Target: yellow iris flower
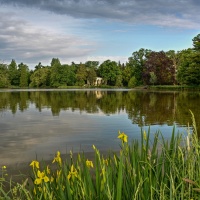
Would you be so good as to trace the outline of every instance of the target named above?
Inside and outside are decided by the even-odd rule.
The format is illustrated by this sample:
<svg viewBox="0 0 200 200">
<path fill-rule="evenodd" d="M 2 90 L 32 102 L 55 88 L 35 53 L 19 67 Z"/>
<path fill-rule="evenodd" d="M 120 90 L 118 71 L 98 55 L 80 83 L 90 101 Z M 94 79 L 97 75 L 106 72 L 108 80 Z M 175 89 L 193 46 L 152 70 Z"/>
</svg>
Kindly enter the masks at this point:
<svg viewBox="0 0 200 200">
<path fill-rule="evenodd" d="M 74 177 L 78 177 L 78 173 L 74 166 L 72 165 L 71 164 L 71 168 L 67 177 L 69 181 L 71 178 L 74 179 Z"/>
<path fill-rule="evenodd" d="M 86 166 L 89 168 L 92 167 L 93 169 L 93 162 L 88 160 L 87 158 L 86 162 Z"/>
<path fill-rule="evenodd" d="M 60 152 L 58 150 L 57 153 L 56 157 L 54 157 L 54 159 L 52 163 L 57 162 L 61 165 L 62 161 L 60 156 Z"/>
<path fill-rule="evenodd" d="M 128 137 L 123 131 L 122 134 L 119 130 L 119 134 L 118 138 L 122 140 L 122 142 L 128 142 Z"/>
<path fill-rule="evenodd" d="M 37 172 L 37 177 L 39 177 L 35 179 L 34 183 L 37 185 L 41 184 L 44 179 L 44 182 L 49 182 L 49 178 L 45 175 L 45 173 L 40 171 L 39 169 Z"/>
<path fill-rule="evenodd" d="M 47 174 L 50 174 L 50 169 L 48 165 L 47 166 L 46 170 Z"/>
<path fill-rule="evenodd" d="M 38 170 L 39 168 L 39 162 L 35 160 L 33 160 L 30 164 L 30 166 L 32 166 L 34 170 L 35 166 Z"/>
</svg>

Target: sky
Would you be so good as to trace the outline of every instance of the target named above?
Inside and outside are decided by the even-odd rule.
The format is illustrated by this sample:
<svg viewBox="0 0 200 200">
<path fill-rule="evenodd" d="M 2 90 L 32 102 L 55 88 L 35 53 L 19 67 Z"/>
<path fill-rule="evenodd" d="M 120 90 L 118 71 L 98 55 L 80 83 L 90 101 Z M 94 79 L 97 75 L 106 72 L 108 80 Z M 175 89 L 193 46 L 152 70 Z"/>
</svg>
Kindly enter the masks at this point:
<svg viewBox="0 0 200 200">
<path fill-rule="evenodd" d="M 50 65 L 52 58 L 59 58 L 62 64 L 78 63 L 90 60 L 102 62 L 109 59 L 113 61 L 125 63 L 132 54 L 142 48 L 150 49 L 154 51 L 164 51 L 173 50 L 178 51 L 192 47 L 192 40 L 196 35 L 200 33 L 200 0 L 100 0 L 0 0 L 0 63 L 10 63 L 13 58 L 18 64 L 22 62 L 33 68 L 40 62 L 44 65 Z"/>
</svg>

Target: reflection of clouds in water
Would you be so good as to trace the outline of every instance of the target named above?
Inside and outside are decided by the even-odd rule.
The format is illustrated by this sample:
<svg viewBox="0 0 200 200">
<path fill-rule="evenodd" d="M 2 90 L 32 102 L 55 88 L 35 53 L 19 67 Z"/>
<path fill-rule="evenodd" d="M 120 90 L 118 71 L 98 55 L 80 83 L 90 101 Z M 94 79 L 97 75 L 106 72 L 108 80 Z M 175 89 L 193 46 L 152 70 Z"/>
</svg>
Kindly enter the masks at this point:
<svg viewBox="0 0 200 200">
<path fill-rule="evenodd" d="M 100 108 L 98 108 L 98 112 L 96 112 L 95 116 L 94 113 L 90 113 L 84 112 L 84 115 L 91 115 L 89 116 L 93 115 L 94 117 L 98 117 L 99 115 L 99 117 L 107 115 L 106 116 L 112 116 L 113 115 L 113 116 L 117 114 L 110 114 L 108 115 L 109 114 L 106 115 L 103 111 L 102 112 Z M 118 112 L 115 113 L 118 113 L 120 116 L 121 118 L 121 115 L 124 115 L 124 117 L 127 117 L 127 113 L 126 110 L 120 110 L 122 109 L 116 111 Z"/>
<path fill-rule="evenodd" d="M 130 134 L 132 131 L 132 125 L 130 120 L 122 114 L 123 115 L 115 114 L 117 115 L 106 116 L 102 113 L 90 114 L 83 112 L 81 114 L 77 111 L 74 112 L 70 111 L 62 111 L 59 116 L 53 117 L 50 110 L 45 110 L 40 113 L 32 109 L 15 115 L 15 117 L 9 118 L 13 120 L 7 121 L 7 125 L 9 126 L 9 131 L 7 135 L 1 136 L 1 158 L 0 160 L 6 164 L 20 162 L 29 161 L 31 157 L 34 160 L 36 153 L 38 158 L 42 157 L 47 158 L 58 150 L 65 153 L 71 149 L 76 152 L 81 150 L 88 151 L 92 151 L 92 145 L 95 144 L 99 149 L 104 150 L 114 148 L 114 149 L 119 148 L 117 137 L 118 130 L 122 128 L 125 124 L 127 130 L 126 132 Z"/>
</svg>

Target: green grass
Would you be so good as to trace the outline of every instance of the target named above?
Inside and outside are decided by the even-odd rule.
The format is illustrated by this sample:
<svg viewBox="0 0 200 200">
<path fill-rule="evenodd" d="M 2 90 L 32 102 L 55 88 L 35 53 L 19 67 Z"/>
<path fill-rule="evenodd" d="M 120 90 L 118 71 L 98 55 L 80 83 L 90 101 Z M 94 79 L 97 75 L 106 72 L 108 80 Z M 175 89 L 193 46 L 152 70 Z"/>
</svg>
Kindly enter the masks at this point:
<svg viewBox="0 0 200 200">
<path fill-rule="evenodd" d="M 179 90 L 177 91 L 181 90 L 179 91 L 184 90 L 188 91 L 193 90 L 198 91 L 200 90 L 200 86 L 194 86 L 178 85 L 156 85 L 152 86 L 152 85 L 148 87 L 148 89 L 155 90 Z"/>
<path fill-rule="evenodd" d="M 128 141 L 126 134 L 119 132 L 118 138 L 121 140 L 121 150 L 117 153 L 109 153 L 106 157 L 101 154 L 97 148 L 93 145 L 94 153 L 94 160 L 88 160 L 83 153 L 79 154 L 75 157 L 71 152 L 70 159 L 62 159 L 59 151 L 55 156 L 52 165 L 48 166 L 37 161 L 33 161 L 30 167 L 31 171 L 30 180 L 26 179 L 22 184 L 10 182 L 10 188 L 6 193 L 4 188 L 6 168 L 2 166 L 2 177 L 0 180 L 0 199 L 31 199 L 35 200 L 42 199 L 55 200 L 64 199 L 79 200 L 83 199 L 88 200 L 119 200 L 123 199 L 144 200 L 187 199 L 200 199 L 200 142 L 197 134 L 195 120 L 192 113 L 193 125 L 192 133 L 188 128 L 188 134 L 186 135 L 172 131 L 171 140 L 165 140 L 160 132 L 155 133 L 152 141 L 150 138 L 151 132 L 149 127 L 149 132 L 141 131 L 141 140 Z"/>
</svg>

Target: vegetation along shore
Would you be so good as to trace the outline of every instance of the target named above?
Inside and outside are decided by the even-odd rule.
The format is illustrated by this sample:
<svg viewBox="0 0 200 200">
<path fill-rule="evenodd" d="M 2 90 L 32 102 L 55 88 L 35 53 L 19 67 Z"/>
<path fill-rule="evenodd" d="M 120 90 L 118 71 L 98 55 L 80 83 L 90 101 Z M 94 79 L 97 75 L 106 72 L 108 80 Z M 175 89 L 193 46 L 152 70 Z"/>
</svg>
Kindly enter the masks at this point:
<svg viewBox="0 0 200 200">
<path fill-rule="evenodd" d="M 0 189 L 0 199 L 46 199 L 50 200 L 57 199 L 126 199 L 191 199 L 198 199 L 200 194 L 200 183 L 199 179 L 200 173 L 200 151 L 199 147 L 200 143 L 197 132 L 194 116 L 191 112 L 193 123 L 187 134 L 176 133 L 175 129 L 173 129 L 171 139 L 167 140 L 163 138 L 162 133 L 158 132 L 154 133 L 153 139 L 150 139 L 151 132 L 149 127 L 148 132 L 141 130 L 141 141 L 136 140 L 129 141 L 127 135 L 123 132 L 119 132 L 117 137 L 121 142 L 121 150 L 117 153 L 113 152 L 103 155 L 93 144 L 94 154 L 94 159 L 88 159 L 84 153 L 80 153 L 75 157 L 71 151 L 69 159 L 63 159 L 59 151 L 56 154 L 51 164 L 47 164 L 34 160 L 30 162 L 30 175 L 17 183 L 6 179 L 7 171 L 6 166 L 2 166 L 1 170 Z"/>
<path fill-rule="evenodd" d="M 13 59 L 10 64 L 0 63 L 0 88 L 29 88 L 27 87 L 36 88 L 52 88 L 81 87 L 108 87 L 112 86 L 119 87 L 127 87 L 132 88 L 143 85 L 144 86 L 150 86 L 159 85 L 159 89 L 163 85 L 177 85 L 182 88 L 189 86 L 195 88 L 200 85 L 200 34 L 199 34 L 193 38 L 193 47 L 176 52 L 173 50 L 156 52 L 149 49 L 142 48 L 135 52 L 133 52 L 126 63 L 119 63 L 109 60 L 104 61 L 100 65 L 99 61 L 89 61 L 82 63 L 61 64 L 59 58 L 53 58 L 49 66 L 45 66 L 40 62 L 36 65 L 34 70 L 30 69 L 26 64 L 22 62 L 19 64 Z"/>
</svg>

